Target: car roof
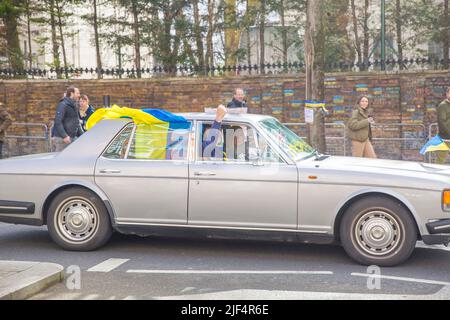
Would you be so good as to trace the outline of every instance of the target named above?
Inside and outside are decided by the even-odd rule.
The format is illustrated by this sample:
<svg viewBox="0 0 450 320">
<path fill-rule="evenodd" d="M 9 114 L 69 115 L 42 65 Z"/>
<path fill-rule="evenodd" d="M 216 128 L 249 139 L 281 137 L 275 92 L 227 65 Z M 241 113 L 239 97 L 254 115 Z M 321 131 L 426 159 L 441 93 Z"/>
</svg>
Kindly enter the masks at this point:
<svg viewBox="0 0 450 320">
<path fill-rule="evenodd" d="M 230 114 L 230 113 L 225 116 L 224 121 L 249 122 L 257 122 L 263 120 L 272 118 L 271 116 L 255 114 Z M 206 113 L 192 112 L 190 113 L 177 113 L 175 114 L 181 116 L 189 120 L 214 121 L 216 114 L 214 113 Z"/>
</svg>

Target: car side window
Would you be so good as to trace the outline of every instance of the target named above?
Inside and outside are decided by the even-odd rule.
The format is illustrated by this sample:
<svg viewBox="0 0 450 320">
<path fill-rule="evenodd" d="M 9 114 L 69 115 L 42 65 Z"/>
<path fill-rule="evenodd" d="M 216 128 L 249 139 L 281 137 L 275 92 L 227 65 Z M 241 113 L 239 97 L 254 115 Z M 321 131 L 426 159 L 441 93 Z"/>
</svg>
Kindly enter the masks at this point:
<svg viewBox="0 0 450 320">
<path fill-rule="evenodd" d="M 258 133 L 257 135 L 259 155 L 262 162 L 269 163 L 284 163 L 284 162 L 277 152 L 270 145 L 265 138 Z"/>
<path fill-rule="evenodd" d="M 131 140 L 131 144 L 128 154 L 128 159 L 141 160 L 187 160 L 188 156 L 188 143 L 190 130 L 186 129 L 170 129 L 166 126 L 158 124 L 141 124 L 136 125 L 136 129 Z"/>
<path fill-rule="evenodd" d="M 197 159 L 204 161 L 221 161 L 241 163 L 249 162 L 253 162 L 260 159 L 264 162 L 283 162 L 276 152 L 270 146 L 264 137 L 261 136 L 252 126 L 245 124 L 228 124 L 224 123 L 219 130 L 211 129 L 211 123 L 204 122 L 200 124 L 200 135 L 201 143 L 197 144 L 199 145 Z M 210 138 L 213 134 L 214 138 Z"/>
<path fill-rule="evenodd" d="M 131 123 L 126 126 L 115 138 L 110 144 L 107 148 L 103 154 L 103 157 L 110 159 L 124 159 L 126 154 L 126 150 L 127 150 L 132 132 L 133 132 L 134 124 Z"/>
</svg>

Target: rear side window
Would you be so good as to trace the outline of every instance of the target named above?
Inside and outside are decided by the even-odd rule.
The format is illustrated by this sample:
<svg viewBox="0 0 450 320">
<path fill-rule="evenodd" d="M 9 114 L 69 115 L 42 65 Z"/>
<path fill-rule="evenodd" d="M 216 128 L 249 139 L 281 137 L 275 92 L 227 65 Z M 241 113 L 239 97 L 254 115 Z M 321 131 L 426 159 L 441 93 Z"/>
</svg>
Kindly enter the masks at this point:
<svg viewBox="0 0 450 320">
<path fill-rule="evenodd" d="M 134 124 L 131 123 L 126 126 L 115 138 L 105 151 L 103 157 L 110 159 L 124 159 L 126 155 L 127 150 L 132 132 L 133 132 Z"/>
<path fill-rule="evenodd" d="M 168 127 L 168 125 L 155 124 L 151 125 L 141 124 L 136 126 L 131 142 L 128 154 L 128 159 L 143 160 L 187 160 L 188 156 L 188 145 L 190 129 L 172 129 Z"/>
</svg>

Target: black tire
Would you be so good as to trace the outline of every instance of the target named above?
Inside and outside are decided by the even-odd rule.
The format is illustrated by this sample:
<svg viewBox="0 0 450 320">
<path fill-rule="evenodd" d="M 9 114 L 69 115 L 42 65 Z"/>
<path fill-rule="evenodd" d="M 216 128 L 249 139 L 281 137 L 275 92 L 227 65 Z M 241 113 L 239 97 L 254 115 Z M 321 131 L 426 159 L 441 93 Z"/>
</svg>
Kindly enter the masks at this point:
<svg viewBox="0 0 450 320">
<path fill-rule="evenodd" d="M 414 250 L 417 240 L 417 227 L 409 211 L 400 203 L 390 198 L 381 196 L 373 196 L 363 199 L 351 205 L 344 214 L 343 218 L 340 225 L 340 237 L 341 243 L 348 255 L 358 262 L 364 265 L 375 265 L 383 267 L 394 266 L 402 263 L 408 259 Z"/>
<path fill-rule="evenodd" d="M 110 219 L 106 208 L 102 201 L 91 191 L 81 188 L 73 188 L 62 191 L 54 198 L 49 207 L 47 218 L 47 227 L 52 240 L 65 250 L 76 251 L 90 251 L 95 250 L 106 244 L 112 235 L 112 228 Z"/>
</svg>

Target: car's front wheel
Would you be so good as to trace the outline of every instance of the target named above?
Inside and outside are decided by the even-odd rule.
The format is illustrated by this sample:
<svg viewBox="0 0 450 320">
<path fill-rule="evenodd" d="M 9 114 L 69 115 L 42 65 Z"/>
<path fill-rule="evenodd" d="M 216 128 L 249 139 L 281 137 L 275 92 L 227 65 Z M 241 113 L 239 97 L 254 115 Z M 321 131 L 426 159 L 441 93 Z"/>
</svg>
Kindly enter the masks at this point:
<svg viewBox="0 0 450 320">
<path fill-rule="evenodd" d="M 64 191 L 57 195 L 53 200 L 49 208 L 47 216 L 47 224 L 49 233 L 53 241 L 66 250 L 81 251 L 89 251 L 94 250 L 104 245 L 110 239 L 112 232 L 111 223 L 106 209 L 104 205 L 97 195 L 88 190 L 81 188 L 73 188 Z"/>
<path fill-rule="evenodd" d="M 408 259 L 415 247 L 417 239 L 417 229 L 414 221 L 407 209 L 398 202 L 390 198 L 379 196 L 373 196 L 359 201 L 350 206 L 344 215 L 340 227 L 340 239 L 343 246 L 348 255 L 360 263 L 366 265 L 393 266 L 401 263 Z"/>
</svg>

